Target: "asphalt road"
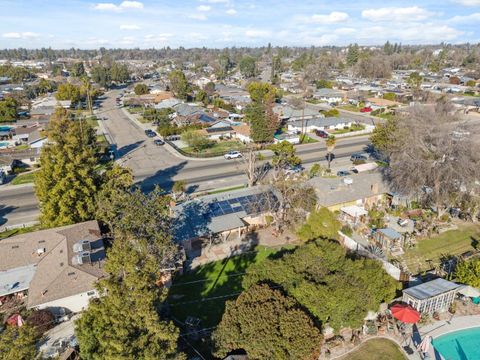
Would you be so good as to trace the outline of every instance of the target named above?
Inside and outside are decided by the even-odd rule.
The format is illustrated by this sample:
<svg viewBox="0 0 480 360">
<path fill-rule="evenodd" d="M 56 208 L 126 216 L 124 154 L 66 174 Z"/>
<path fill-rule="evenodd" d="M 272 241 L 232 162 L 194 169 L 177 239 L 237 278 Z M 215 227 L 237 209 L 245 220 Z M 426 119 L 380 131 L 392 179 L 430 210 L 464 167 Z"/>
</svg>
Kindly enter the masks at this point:
<svg viewBox="0 0 480 360">
<path fill-rule="evenodd" d="M 166 147 L 154 145 L 153 140 L 145 135 L 144 128 L 125 115 L 122 109 L 116 107 L 115 99 L 121 91 L 111 91 L 107 96 L 98 112 L 99 117 L 107 117 L 102 122 L 102 126 L 108 138 L 117 145 L 118 162 L 132 169 L 137 185 L 147 191 L 157 185 L 168 190 L 176 180 L 184 180 L 187 184 L 189 192 L 200 191 L 228 187 L 246 183 L 242 162 L 237 160 L 226 160 L 222 158 L 195 160 L 180 158 L 168 151 Z M 0 188 L 0 227 L 32 222 L 38 217 L 38 203 L 35 197 L 33 187 L 29 186 L 15 187 L 9 186 L 5 188 Z M 331 164 L 334 171 L 347 169 L 351 166 L 349 158 L 352 153 L 362 151 L 368 143 L 368 136 L 338 139 L 334 152 L 336 157 Z M 322 142 L 297 146 L 297 153 L 307 168 L 317 162 L 326 165 L 326 148 Z"/>
</svg>

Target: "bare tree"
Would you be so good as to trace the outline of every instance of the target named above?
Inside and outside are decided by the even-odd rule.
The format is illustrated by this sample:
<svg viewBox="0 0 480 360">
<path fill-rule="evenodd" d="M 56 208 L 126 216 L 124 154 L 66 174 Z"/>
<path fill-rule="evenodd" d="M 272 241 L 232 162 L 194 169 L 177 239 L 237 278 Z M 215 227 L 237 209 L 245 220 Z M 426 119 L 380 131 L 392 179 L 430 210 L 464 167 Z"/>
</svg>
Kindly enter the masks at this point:
<svg viewBox="0 0 480 360">
<path fill-rule="evenodd" d="M 248 187 L 256 186 L 257 182 L 264 178 L 267 173 L 269 169 L 268 163 L 261 163 L 260 161 L 262 157 L 261 154 L 257 153 L 255 144 L 250 144 L 242 154 L 242 158 L 240 160 L 243 165 L 244 171 L 247 177 L 247 181 Z"/>
<path fill-rule="evenodd" d="M 396 127 L 393 143 L 389 145 L 390 167 L 387 173 L 393 187 L 398 192 L 416 197 L 426 205 L 434 207 L 439 217 L 451 206 L 458 206 L 466 197 L 470 199 L 478 197 L 480 186 L 478 182 L 480 171 L 480 155 L 475 137 L 466 130 L 464 124 L 453 112 L 449 104 L 445 102 L 439 102 L 434 106 L 419 106 L 413 107 L 407 116 L 397 119 L 400 125 Z"/>
</svg>

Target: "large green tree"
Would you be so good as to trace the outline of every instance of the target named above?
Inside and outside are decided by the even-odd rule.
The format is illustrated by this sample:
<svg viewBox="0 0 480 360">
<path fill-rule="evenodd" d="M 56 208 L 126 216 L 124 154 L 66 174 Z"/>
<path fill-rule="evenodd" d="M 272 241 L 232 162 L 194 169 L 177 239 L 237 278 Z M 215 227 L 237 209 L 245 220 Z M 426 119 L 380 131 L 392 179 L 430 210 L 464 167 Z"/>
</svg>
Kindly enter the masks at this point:
<svg viewBox="0 0 480 360">
<path fill-rule="evenodd" d="M 47 227 L 61 226 L 92 219 L 95 212 L 95 200 L 99 179 L 96 169 L 98 162 L 96 155 L 97 149 L 95 131 L 85 120 L 71 120 L 63 109 L 59 109 L 56 114 L 52 117 L 48 131 L 48 143 L 43 147 L 40 158 L 40 169 L 35 175 L 35 191 L 40 203 L 41 214 L 40 219 L 42 226 Z"/>
<path fill-rule="evenodd" d="M 17 111 L 18 103 L 16 100 L 10 97 L 8 97 L 3 100 L 0 100 L 0 122 L 10 122 L 15 121 L 18 117 Z"/>
<path fill-rule="evenodd" d="M 301 160 L 296 154 L 296 150 L 292 143 L 285 141 L 283 141 L 272 145 L 269 147 L 271 151 L 273 151 L 274 155 L 272 159 L 272 163 L 275 167 L 280 168 L 284 168 L 290 166 L 296 166 L 301 164 Z"/>
<path fill-rule="evenodd" d="M 181 70 L 175 70 L 169 73 L 168 78 L 170 82 L 170 88 L 173 93 L 177 97 L 181 99 L 187 99 L 190 91 L 190 87 L 185 75 Z"/>
<path fill-rule="evenodd" d="M 255 76 L 256 74 L 256 63 L 254 58 L 250 56 L 245 56 L 240 60 L 239 64 L 239 68 L 242 75 L 247 78 L 251 78 Z"/>
<path fill-rule="evenodd" d="M 132 181 L 130 172 L 114 166 L 108 175 L 109 181 L 105 181 L 98 197 L 99 207 L 98 218 L 111 226 L 115 239 L 108 253 L 104 269 L 109 275 L 98 283 L 97 289 L 103 296 L 91 302 L 88 309 L 77 322 L 76 329 L 82 359 L 184 359 L 183 355 L 177 348 L 179 331 L 172 323 L 162 318 L 159 311 L 165 296 L 164 289 L 157 284 L 165 269 L 171 269 L 179 252 L 171 237 L 171 220 L 168 209 L 169 199 L 157 189 L 148 194 L 144 194 L 139 190 L 132 191 L 129 187 Z"/>
<path fill-rule="evenodd" d="M 456 281 L 465 284 L 478 288 L 480 288 L 480 258 L 463 261 L 458 264 L 455 270 L 456 277 Z"/>
<path fill-rule="evenodd" d="M 346 327 L 356 328 L 362 326 L 364 318 L 369 310 L 377 311 L 381 302 L 392 300 L 395 296 L 398 283 L 385 272 L 378 261 L 363 258 L 353 260 L 347 256 L 345 251 L 337 241 L 317 240 L 298 247 L 295 251 L 284 254 L 281 258 L 266 260 L 249 268 L 243 282 L 245 288 L 260 282 L 269 282 L 277 284 L 309 311 L 324 324 L 328 323 L 336 330 Z"/>
<path fill-rule="evenodd" d="M 328 239 L 336 239 L 338 236 L 338 232 L 341 228 L 341 224 L 338 220 L 335 215 L 326 208 L 324 207 L 311 212 L 307 220 L 299 229 L 297 233 L 299 237 L 303 240 L 311 240 L 319 238 Z"/>
<path fill-rule="evenodd" d="M 81 95 L 81 91 L 80 87 L 69 83 L 64 83 L 66 84 L 60 84 L 58 87 L 56 95 L 56 99 L 59 100 L 69 100 L 73 103 L 76 103 L 80 101 L 82 97 Z"/>
<path fill-rule="evenodd" d="M 398 120 L 397 118 L 391 118 L 386 120 L 386 122 L 382 124 L 377 124 L 375 128 L 370 136 L 370 140 L 375 149 L 388 156 L 390 152 L 395 141 L 395 134 L 397 130 Z"/>
<path fill-rule="evenodd" d="M 37 332 L 33 326 L 25 325 L 19 328 L 14 326 L 8 326 L 0 334 L 0 360 L 29 360 L 34 359 L 37 354 L 36 346 L 35 346 L 37 338 Z"/>
<path fill-rule="evenodd" d="M 142 83 L 140 84 L 135 85 L 134 91 L 136 95 L 141 95 L 148 94 L 149 92 L 148 86 L 145 84 Z"/>
<path fill-rule="evenodd" d="M 163 320 L 159 314 L 159 309 L 162 297 L 161 290 L 156 284 L 160 274 L 160 268 L 155 258 L 148 255 L 148 240 L 140 238 L 133 238 L 127 235 L 117 233 L 114 243 L 108 254 L 107 261 L 104 268 L 109 276 L 98 283 L 98 289 L 104 296 L 92 301 L 87 309 L 76 323 L 76 334 L 79 342 L 81 359 L 89 360 L 112 359 L 183 359 L 184 357 L 177 349 L 179 330 L 170 322 Z"/>
<path fill-rule="evenodd" d="M 242 349 L 246 351 L 249 359 L 290 359 L 305 360 L 318 358 L 320 349 L 321 333 L 310 318 L 293 298 L 284 295 L 278 290 L 272 289 L 267 285 L 254 285 L 243 293 L 234 301 L 227 302 L 225 312 L 219 325 L 213 335 L 213 339 L 216 356 L 223 358 L 231 351 Z"/>
</svg>

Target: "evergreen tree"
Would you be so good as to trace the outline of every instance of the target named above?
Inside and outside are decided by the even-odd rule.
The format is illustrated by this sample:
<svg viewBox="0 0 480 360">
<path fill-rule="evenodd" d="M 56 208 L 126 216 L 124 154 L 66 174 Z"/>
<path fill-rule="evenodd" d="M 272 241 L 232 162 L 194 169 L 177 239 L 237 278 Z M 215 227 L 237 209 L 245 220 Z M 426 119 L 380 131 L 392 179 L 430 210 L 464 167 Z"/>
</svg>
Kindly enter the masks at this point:
<svg viewBox="0 0 480 360">
<path fill-rule="evenodd" d="M 40 203 L 40 221 L 43 227 L 53 227 L 66 225 L 88 220 L 93 218 L 95 211 L 95 196 L 98 184 L 98 176 L 95 169 L 98 163 L 95 131 L 88 123 L 82 120 L 70 120 L 65 110 L 59 109 L 52 118 L 47 132 L 48 136 L 48 142 L 42 150 L 40 158 L 40 168 L 35 177 L 35 191 Z"/>
<path fill-rule="evenodd" d="M 81 359 L 89 360 L 112 359 L 184 359 L 183 354 L 178 351 L 177 346 L 179 331 L 173 324 L 162 319 L 159 314 L 159 309 L 162 297 L 161 291 L 156 283 L 160 276 L 160 268 L 155 258 L 146 255 L 145 249 L 149 246 L 145 239 L 133 238 L 125 234 L 118 234 L 108 254 L 105 270 L 109 276 L 98 283 L 98 290 L 105 295 L 92 301 L 87 309 L 76 323 L 76 334 L 79 342 Z"/>
<path fill-rule="evenodd" d="M 352 66 L 356 64 L 358 62 L 360 54 L 360 52 L 358 44 L 353 44 L 355 45 L 350 45 L 348 48 L 347 57 L 346 61 L 348 66 Z"/>
<path fill-rule="evenodd" d="M 33 326 L 25 325 L 21 327 L 9 326 L 0 333 L 0 360 L 29 360 L 34 359 L 37 353 L 35 345 L 37 338 L 37 332 Z"/>
<path fill-rule="evenodd" d="M 169 73 L 168 78 L 170 82 L 170 87 L 172 91 L 178 98 L 186 100 L 190 91 L 190 87 L 186 78 L 185 74 L 180 70 L 175 70 Z"/>
<path fill-rule="evenodd" d="M 311 212 L 306 222 L 302 225 L 298 231 L 298 236 L 303 240 L 311 240 L 319 238 L 328 239 L 336 239 L 338 236 L 338 232 L 341 228 L 341 224 L 338 220 L 335 215 L 326 208 L 324 206 L 318 210 Z"/>
<path fill-rule="evenodd" d="M 246 351 L 249 359 L 292 359 L 305 360 L 318 358 L 320 347 L 321 334 L 309 316 L 299 306 L 293 298 L 284 296 L 279 290 L 272 289 L 267 285 L 254 285 L 239 296 L 237 300 L 227 302 L 225 312 L 221 322 L 213 335 L 216 356 L 223 358 L 231 351 L 242 349 Z"/>
</svg>

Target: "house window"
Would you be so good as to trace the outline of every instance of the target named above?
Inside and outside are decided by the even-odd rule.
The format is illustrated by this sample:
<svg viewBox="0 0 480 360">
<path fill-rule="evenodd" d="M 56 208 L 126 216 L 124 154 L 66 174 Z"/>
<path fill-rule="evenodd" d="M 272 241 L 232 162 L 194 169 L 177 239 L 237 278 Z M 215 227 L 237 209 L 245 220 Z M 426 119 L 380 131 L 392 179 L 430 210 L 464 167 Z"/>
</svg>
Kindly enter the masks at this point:
<svg viewBox="0 0 480 360">
<path fill-rule="evenodd" d="M 89 291 L 88 293 L 87 291 L 87 296 L 90 296 L 88 297 L 95 295 L 95 291 Z"/>
</svg>

